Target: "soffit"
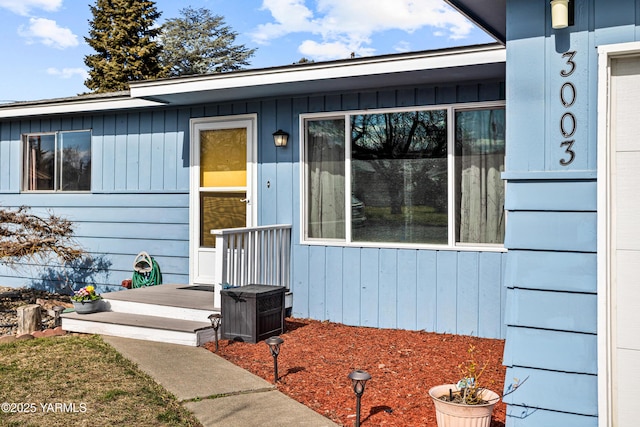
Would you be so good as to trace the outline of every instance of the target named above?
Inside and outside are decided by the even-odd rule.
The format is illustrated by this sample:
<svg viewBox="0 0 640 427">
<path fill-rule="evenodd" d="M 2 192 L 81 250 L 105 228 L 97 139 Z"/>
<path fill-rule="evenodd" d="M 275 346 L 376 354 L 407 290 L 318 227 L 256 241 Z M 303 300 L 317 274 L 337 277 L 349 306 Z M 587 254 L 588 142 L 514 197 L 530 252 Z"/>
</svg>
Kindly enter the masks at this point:
<svg viewBox="0 0 640 427">
<path fill-rule="evenodd" d="M 506 41 L 506 0 L 444 0 L 449 4 L 469 19 L 487 32 L 499 42 L 504 44 Z"/>
<path fill-rule="evenodd" d="M 325 93 L 427 84 L 445 84 L 457 82 L 505 79 L 506 54 L 503 45 L 487 45 L 366 58 L 272 68 L 202 76 L 196 76 L 131 83 L 131 97 L 174 105 L 181 105 L 301 95 L 306 94 Z"/>
</svg>

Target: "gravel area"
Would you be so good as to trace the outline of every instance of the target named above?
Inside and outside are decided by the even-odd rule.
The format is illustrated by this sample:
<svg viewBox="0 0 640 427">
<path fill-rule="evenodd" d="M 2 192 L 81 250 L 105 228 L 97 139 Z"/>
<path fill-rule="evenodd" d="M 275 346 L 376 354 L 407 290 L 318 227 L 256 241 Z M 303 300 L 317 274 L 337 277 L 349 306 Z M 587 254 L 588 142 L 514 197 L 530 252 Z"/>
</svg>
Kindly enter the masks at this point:
<svg viewBox="0 0 640 427">
<path fill-rule="evenodd" d="M 59 305 L 71 307 L 70 296 L 51 293 L 46 291 L 27 288 L 13 288 L 0 286 L 0 336 L 7 335 L 15 335 L 17 327 L 17 318 L 16 309 L 24 305 L 31 304 L 41 304 L 42 330 L 53 328 L 55 319 L 49 312 L 54 306 Z"/>
</svg>

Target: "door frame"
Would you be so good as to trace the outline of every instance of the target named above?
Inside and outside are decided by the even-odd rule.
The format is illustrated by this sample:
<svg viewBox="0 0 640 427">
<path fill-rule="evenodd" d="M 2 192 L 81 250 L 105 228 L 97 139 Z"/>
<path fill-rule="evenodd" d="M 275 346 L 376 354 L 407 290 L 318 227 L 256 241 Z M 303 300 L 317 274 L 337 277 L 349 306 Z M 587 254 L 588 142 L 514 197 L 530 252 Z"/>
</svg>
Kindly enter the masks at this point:
<svg viewBox="0 0 640 427">
<path fill-rule="evenodd" d="M 247 197 L 249 201 L 247 205 L 247 227 L 254 226 L 257 222 L 258 203 L 257 190 L 257 155 L 258 151 L 257 124 L 257 114 L 244 114 L 240 115 L 194 118 L 190 119 L 190 151 L 189 162 L 190 174 L 189 197 L 189 280 L 190 284 L 206 282 L 197 276 L 198 268 L 198 261 L 197 251 L 200 247 L 200 146 L 199 131 L 206 130 L 225 129 L 243 127 L 247 128 Z"/>
<path fill-rule="evenodd" d="M 615 215 L 612 194 L 615 189 L 612 175 L 615 171 L 614 157 L 612 153 L 615 147 L 612 135 L 611 78 L 611 66 L 612 60 L 623 57 L 640 57 L 640 42 L 631 42 L 598 46 L 598 96 L 597 139 L 598 153 L 597 188 L 598 244 L 597 263 L 598 275 L 597 279 L 598 321 L 598 423 L 599 427 L 610 427 L 614 425 L 614 404 L 613 387 L 615 383 L 614 362 L 614 342 L 615 332 L 613 328 L 615 296 L 615 273 L 614 264 L 615 238 L 614 221 Z"/>
</svg>

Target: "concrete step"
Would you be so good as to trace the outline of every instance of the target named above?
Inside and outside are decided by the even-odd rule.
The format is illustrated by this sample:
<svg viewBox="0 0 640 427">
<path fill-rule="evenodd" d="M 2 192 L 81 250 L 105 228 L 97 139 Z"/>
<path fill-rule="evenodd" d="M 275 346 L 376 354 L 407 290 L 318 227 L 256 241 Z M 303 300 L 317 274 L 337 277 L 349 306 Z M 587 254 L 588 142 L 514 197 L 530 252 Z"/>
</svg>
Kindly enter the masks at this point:
<svg viewBox="0 0 640 427">
<path fill-rule="evenodd" d="M 109 311 L 123 313 L 132 313 L 146 316 L 159 317 L 182 320 L 187 320 L 199 322 L 209 322 L 208 316 L 214 313 L 219 313 L 219 310 L 209 309 L 203 309 L 156 304 L 151 302 L 144 302 L 121 300 L 112 299 L 104 297 L 104 310 Z"/>
<path fill-rule="evenodd" d="M 138 314 L 106 311 L 87 314 L 79 314 L 72 312 L 62 314 L 62 327 L 64 331 L 107 335 L 152 341 L 194 346 L 199 346 L 215 339 L 215 333 L 208 319 L 204 322 Z"/>
<path fill-rule="evenodd" d="M 203 322 L 208 322 L 208 315 L 220 312 L 213 307 L 213 292 L 201 289 L 213 289 L 213 286 L 196 286 L 168 284 L 144 288 L 125 290 L 103 294 L 104 310 L 118 312 L 170 318 Z"/>
</svg>

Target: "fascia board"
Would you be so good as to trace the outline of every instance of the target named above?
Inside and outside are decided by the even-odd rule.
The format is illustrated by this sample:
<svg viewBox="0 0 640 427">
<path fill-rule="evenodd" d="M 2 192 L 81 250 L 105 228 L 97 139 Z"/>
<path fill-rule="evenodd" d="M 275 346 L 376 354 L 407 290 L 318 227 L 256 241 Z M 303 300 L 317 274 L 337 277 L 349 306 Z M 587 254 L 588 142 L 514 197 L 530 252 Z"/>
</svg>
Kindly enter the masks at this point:
<svg viewBox="0 0 640 427">
<path fill-rule="evenodd" d="M 20 103 L 14 106 L 10 104 L 0 108 L 0 119 L 7 119 L 25 117 L 53 115 L 92 112 L 96 112 L 133 109 L 164 105 L 150 100 L 140 99 L 124 98 L 122 99 L 79 100 L 73 100 L 51 103 Z"/>
<path fill-rule="evenodd" d="M 352 78 L 399 73 L 421 70 L 433 70 L 505 62 L 506 56 L 504 47 L 495 47 L 471 50 L 464 52 L 459 51 L 398 57 L 380 58 L 349 63 L 342 62 L 295 68 L 268 69 L 253 71 L 245 71 L 232 73 L 141 82 L 131 83 L 131 96 L 135 98 L 160 99 L 164 96 L 252 87 L 273 86 L 274 95 L 277 95 L 277 85 L 282 84 L 318 81 L 318 82 L 343 78 Z"/>
</svg>

